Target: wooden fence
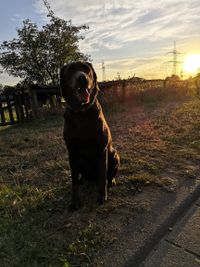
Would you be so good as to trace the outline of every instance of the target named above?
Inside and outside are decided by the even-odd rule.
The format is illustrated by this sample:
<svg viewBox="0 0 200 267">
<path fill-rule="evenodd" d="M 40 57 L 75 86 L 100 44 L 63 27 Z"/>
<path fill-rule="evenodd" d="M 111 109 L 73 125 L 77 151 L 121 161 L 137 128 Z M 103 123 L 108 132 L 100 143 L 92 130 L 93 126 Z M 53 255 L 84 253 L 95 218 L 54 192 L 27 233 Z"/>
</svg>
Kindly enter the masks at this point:
<svg viewBox="0 0 200 267">
<path fill-rule="evenodd" d="M 31 117 L 30 108 L 30 98 L 28 92 L 23 89 L 10 89 L 8 90 L 0 93 L 0 126 L 2 126 L 11 125 L 16 123 L 25 121 Z"/>
<path fill-rule="evenodd" d="M 23 122 L 32 118 L 36 118 L 41 115 L 41 110 L 44 106 L 55 107 L 61 106 L 61 91 L 59 86 L 45 86 L 33 85 L 26 89 L 22 88 L 18 89 L 15 88 L 0 92 L 0 126 L 11 125 L 19 122 Z M 136 93 L 138 91 L 144 90 L 144 88 L 151 86 L 155 86 L 159 87 L 162 82 L 158 81 L 151 81 L 141 80 L 137 81 L 125 80 L 115 81 L 105 82 L 99 83 L 99 85 L 101 92 L 99 97 L 103 100 L 110 101 L 120 101 L 128 99 L 131 95 Z"/>
<path fill-rule="evenodd" d="M 42 108 L 47 105 L 50 107 L 55 106 L 53 107 L 60 105 L 61 101 L 61 92 L 59 86 L 45 86 L 33 85 L 28 88 L 10 88 L 0 93 L 0 126 L 12 125 L 16 123 L 23 122 L 32 118 L 36 118 L 40 116 Z"/>
<path fill-rule="evenodd" d="M 22 122 L 30 119 L 31 118 L 38 118 L 41 114 L 41 110 L 44 106 L 47 107 L 57 107 L 62 106 L 61 101 L 62 97 L 60 87 L 58 86 L 44 86 L 34 85 L 26 89 L 16 89 L 4 91 L 0 94 L 0 126 L 13 124 L 18 122 Z M 102 103 L 113 103 L 119 101 L 121 102 L 131 100 L 142 92 L 151 91 L 158 92 L 161 90 L 156 90 L 161 88 L 165 91 L 168 92 L 170 88 L 175 86 L 170 86 L 163 80 L 133 80 L 120 80 L 116 81 L 104 82 L 99 83 L 100 91 L 99 97 Z M 178 87 L 184 88 L 184 81 L 180 81 L 180 86 Z M 176 83 L 176 87 L 178 88 Z"/>
</svg>

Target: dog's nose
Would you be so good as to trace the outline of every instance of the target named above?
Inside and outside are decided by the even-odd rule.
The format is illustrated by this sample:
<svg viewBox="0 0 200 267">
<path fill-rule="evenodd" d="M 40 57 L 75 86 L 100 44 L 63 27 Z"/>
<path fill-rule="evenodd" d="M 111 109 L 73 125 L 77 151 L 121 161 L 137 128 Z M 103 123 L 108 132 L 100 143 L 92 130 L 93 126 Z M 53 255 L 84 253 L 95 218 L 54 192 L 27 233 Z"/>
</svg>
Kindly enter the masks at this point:
<svg viewBox="0 0 200 267">
<path fill-rule="evenodd" d="M 78 83 L 81 88 L 87 88 L 88 84 L 88 80 L 85 74 L 84 73 L 80 73 L 78 77 Z"/>
</svg>

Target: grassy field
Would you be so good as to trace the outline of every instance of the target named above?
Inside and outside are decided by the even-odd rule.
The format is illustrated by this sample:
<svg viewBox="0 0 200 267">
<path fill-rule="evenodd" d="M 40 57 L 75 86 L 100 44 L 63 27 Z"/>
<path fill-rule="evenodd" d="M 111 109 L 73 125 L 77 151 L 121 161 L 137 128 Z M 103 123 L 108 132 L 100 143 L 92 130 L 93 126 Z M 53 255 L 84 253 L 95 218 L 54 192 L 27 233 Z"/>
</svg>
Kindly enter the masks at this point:
<svg viewBox="0 0 200 267">
<path fill-rule="evenodd" d="M 118 178 L 118 185 L 109 192 L 109 200 L 104 206 L 96 206 L 93 186 L 83 186 L 82 191 L 84 201 L 81 209 L 73 214 L 67 211 L 70 198 L 71 182 L 69 164 L 66 149 L 62 137 L 63 120 L 62 113 L 44 117 L 36 121 L 4 128 L 0 127 L 0 250 L 0 266 L 5 267 L 18 266 L 22 267 L 33 266 L 60 266 L 64 267 L 71 266 L 93 266 L 94 259 L 98 252 L 113 242 L 117 242 L 116 237 L 121 225 L 128 219 L 120 214 L 127 206 L 131 208 L 131 212 L 136 214 L 145 211 L 145 206 L 137 201 L 138 194 L 143 194 L 149 185 L 159 190 L 164 190 L 170 193 L 177 190 L 180 183 L 185 179 L 195 179 L 199 174 L 200 152 L 200 102 L 194 99 L 158 101 L 152 98 L 138 103 L 128 103 L 119 104 L 111 109 L 107 107 L 105 111 L 113 136 L 114 143 L 121 156 L 121 166 Z"/>
</svg>

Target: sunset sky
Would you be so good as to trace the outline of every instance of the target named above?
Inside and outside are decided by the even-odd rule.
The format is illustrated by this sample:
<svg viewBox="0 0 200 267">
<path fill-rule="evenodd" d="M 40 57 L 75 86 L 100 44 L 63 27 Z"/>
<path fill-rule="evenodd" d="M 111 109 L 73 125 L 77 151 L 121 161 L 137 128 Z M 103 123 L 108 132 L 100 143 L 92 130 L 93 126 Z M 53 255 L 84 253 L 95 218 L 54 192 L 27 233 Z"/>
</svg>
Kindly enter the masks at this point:
<svg viewBox="0 0 200 267">
<path fill-rule="evenodd" d="M 67 20 L 71 20 L 74 25 L 86 24 L 90 27 L 88 31 L 82 33 L 86 38 L 80 44 L 81 51 L 90 54 L 95 68 L 97 72 L 99 81 L 102 81 L 102 60 L 104 60 L 106 69 L 106 79 L 116 79 L 118 71 L 123 79 L 135 75 L 140 77 L 149 78 L 163 78 L 172 74 L 172 65 L 163 63 L 172 60 L 172 55 L 167 53 L 173 50 L 174 39 L 176 41 L 177 49 L 180 52 L 179 59 L 184 62 L 188 55 L 194 54 L 200 55 L 200 4 L 199 0 L 143 0 L 139 1 L 127 0 L 70 0 L 48 0 L 55 15 Z M 42 27 L 46 22 L 46 10 L 41 0 L 1 0 L 0 19 L 0 42 L 16 37 L 16 27 L 21 27 L 22 20 L 28 18 Z M 14 84 L 18 80 L 3 73 L 0 77 L 0 83 L 5 84 Z M 183 66 L 180 65 L 178 71 L 179 74 Z M 184 75 L 190 75 L 186 71 Z"/>
</svg>

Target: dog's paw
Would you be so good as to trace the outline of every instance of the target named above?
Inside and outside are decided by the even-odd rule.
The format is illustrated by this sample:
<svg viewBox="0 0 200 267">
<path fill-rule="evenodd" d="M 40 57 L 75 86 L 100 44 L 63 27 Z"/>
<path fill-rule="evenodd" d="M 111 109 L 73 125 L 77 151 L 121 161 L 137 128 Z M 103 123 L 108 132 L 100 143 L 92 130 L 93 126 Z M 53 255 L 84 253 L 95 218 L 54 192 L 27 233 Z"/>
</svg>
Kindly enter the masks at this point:
<svg viewBox="0 0 200 267">
<path fill-rule="evenodd" d="M 99 196 L 97 200 L 97 203 L 100 205 L 104 204 L 107 200 L 107 196 Z"/>
<path fill-rule="evenodd" d="M 78 210 L 80 208 L 81 204 L 78 200 L 77 202 L 73 203 L 71 203 L 68 207 L 68 212 L 71 213 Z"/>
</svg>

